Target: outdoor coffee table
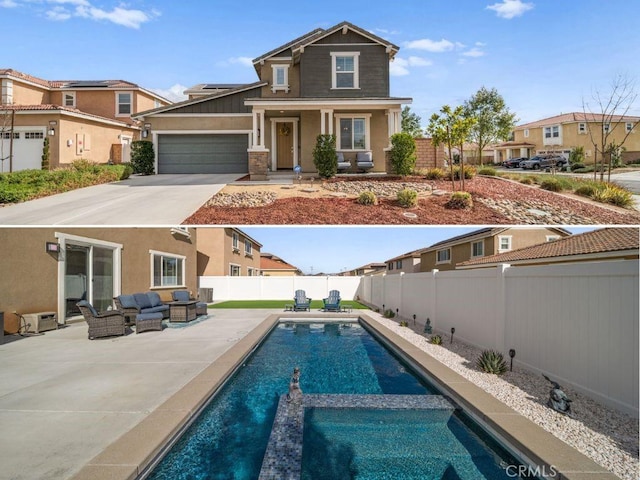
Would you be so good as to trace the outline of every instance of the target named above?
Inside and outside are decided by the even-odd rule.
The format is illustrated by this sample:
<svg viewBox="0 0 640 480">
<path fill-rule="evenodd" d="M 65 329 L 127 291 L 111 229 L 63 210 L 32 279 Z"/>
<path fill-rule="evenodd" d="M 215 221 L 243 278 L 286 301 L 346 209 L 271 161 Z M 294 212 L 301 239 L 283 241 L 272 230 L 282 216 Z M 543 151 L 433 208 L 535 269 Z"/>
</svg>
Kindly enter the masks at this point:
<svg viewBox="0 0 640 480">
<path fill-rule="evenodd" d="M 190 301 L 175 301 L 169 303 L 170 307 L 170 322 L 187 322 L 195 320 L 197 317 L 197 312 L 196 307 L 198 302 L 195 300 Z"/>
</svg>

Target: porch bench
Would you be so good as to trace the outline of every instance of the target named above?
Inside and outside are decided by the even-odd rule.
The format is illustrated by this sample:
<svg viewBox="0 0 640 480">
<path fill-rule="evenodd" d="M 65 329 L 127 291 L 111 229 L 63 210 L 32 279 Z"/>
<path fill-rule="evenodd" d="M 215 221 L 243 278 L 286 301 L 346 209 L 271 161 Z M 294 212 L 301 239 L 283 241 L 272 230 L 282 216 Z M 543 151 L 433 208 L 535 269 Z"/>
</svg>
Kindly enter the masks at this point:
<svg viewBox="0 0 640 480">
<path fill-rule="evenodd" d="M 135 293 L 131 295 L 120 295 L 113 298 L 117 310 L 122 311 L 128 324 L 133 323 L 138 314 L 155 313 L 161 313 L 163 319 L 169 318 L 169 305 L 163 303 L 157 292 L 147 292 L 145 293 Z"/>
</svg>

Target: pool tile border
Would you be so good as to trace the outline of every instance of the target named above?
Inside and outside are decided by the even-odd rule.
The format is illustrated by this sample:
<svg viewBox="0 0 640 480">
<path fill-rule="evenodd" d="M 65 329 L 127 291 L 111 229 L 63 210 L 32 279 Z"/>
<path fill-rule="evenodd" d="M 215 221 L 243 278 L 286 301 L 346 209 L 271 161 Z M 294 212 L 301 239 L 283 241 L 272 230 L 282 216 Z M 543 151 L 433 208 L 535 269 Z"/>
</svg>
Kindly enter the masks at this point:
<svg viewBox="0 0 640 480">
<path fill-rule="evenodd" d="M 555 478 L 565 480 L 618 480 L 616 476 L 513 410 L 446 366 L 378 322 L 363 310 L 348 314 L 316 312 L 277 313 L 269 316 L 145 418 L 95 457 L 70 479 L 73 480 L 135 480 L 149 468 L 157 457 L 178 434 L 191 423 L 212 395 L 223 386 L 226 380 L 280 320 L 293 319 L 323 320 L 360 319 L 370 329 L 374 331 L 466 411 L 483 422 L 536 465 L 554 466 L 560 473 Z"/>
</svg>

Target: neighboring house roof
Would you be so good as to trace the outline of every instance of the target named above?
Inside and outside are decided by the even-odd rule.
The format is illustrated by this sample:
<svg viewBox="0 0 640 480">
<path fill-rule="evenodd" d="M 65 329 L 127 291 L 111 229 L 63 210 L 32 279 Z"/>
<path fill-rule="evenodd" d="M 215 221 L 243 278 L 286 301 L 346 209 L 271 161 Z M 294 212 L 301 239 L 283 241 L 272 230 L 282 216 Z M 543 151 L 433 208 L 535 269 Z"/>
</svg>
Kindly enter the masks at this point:
<svg viewBox="0 0 640 480">
<path fill-rule="evenodd" d="M 97 121 L 103 123 L 130 128 L 138 128 L 128 123 L 100 116 L 82 111 L 76 108 L 50 104 L 44 104 L 40 105 L 0 105 L 0 112 L 13 111 L 17 112 L 40 113 L 55 113 Z"/>
<path fill-rule="evenodd" d="M 392 258 L 387 260 L 386 261 L 385 266 L 387 262 L 391 262 L 402 259 L 409 258 L 420 258 L 422 252 L 426 250 L 426 248 L 421 248 L 423 249 L 414 250 Z"/>
<path fill-rule="evenodd" d="M 638 257 L 640 240 L 640 229 L 628 227 L 614 227 L 601 229 L 527 247 L 500 254 L 480 258 L 463 262 L 456 266 L 460 268 L 470 268 L 480 266 L 494 266 L 500 264 L 542 263 L 602 259 L 629 255 Z"/>
<path fill-rule="evenodd" d="M 521 125 L 515 127 L 516 130 L 520 129 L 541 127 L 553 124 L 558 124 L 580 122 L 610 122 L 631 121 L 635 122 L 640 121 L 640 117 L 636 116 L 607 115 L 581 112 L 573 112 L 554 116 Z"/>
<path fill-rule="evenodd" d="M 187 95 L 192 94 L 205 95 L 209 95 L 218 93 L 222 91 L 238 88 L 243 86 L 246 84 L 220 84 L 202 83 L 184 90 L 183 93 Z"/>
<path fill-rule="evenodd" d="M 243 84 L 235 88 L 221 91 L 197 98 L 189 99 L 169 105 L 148 110 L 136 113 L 131 117 L 135 119 L 140 119 L 145 116 L 162 113 L 166 113 L 176 109 L 220 98 L 267 85 L 268 85 L 268 82 L 259 81 L 249 84 Z"/>
<path fill-rule="evenodd" d="M 261 253 L 260 264 L 261 270 L 276 270 L 293 271 L 297 272 L 300 270 L 298 268 L 286 262 L 279 257 L 269 253 Z"/>
<path fill-rule="evenodd" d="M 536 146 L 535 144 L 526 142 L 507 141 L 502 143 L 493 145 L 492 148 L 514 148 L 523 147 L 532 148 Z"/>
<path fill-rule="evenodd" d="M 463 243 L 474 241 L 484 238 L 496 236 L 510 228 L 511 227 L 501 227 L 497 228 L 483 228 L 445 240 L 438 242 L 423 250 L 425 252 L 432 250 L 440 249 Z M 549 230 L 554 230 L 563 235 L 572 235 L 568 230 L 558 227 L 549 227 Z"/>
</svg>

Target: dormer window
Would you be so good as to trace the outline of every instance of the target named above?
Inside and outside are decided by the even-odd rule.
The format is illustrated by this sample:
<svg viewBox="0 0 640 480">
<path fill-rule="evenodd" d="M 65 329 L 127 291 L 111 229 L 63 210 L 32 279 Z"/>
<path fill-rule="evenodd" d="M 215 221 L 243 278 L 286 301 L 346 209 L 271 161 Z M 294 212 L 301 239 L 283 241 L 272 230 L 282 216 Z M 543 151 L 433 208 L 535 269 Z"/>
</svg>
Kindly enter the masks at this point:
<svg viewBox="0 0 640 480">
<path fill-rule="evenodd" d="M 130 116 L 132 112 L 132 92 L 116 92 L 116 116 Z"/>
<path fill-rule="evenodd" d="M 289 92 L 288 71 L 288 65 L 272 65 L 272 91 L 282 91 Z"/>
<path fill-rule="evenodd" d="M 70 107 L 75 108 L 76 106 L 76 92 L 64 92 L 63 95 L 63 105 L 66 107 Z"/>
<path fill-rule="evenodd" d="M 332 62 L 332 89 L 359 89 L 359 52 L 331 52 Z"/>
</svg>

